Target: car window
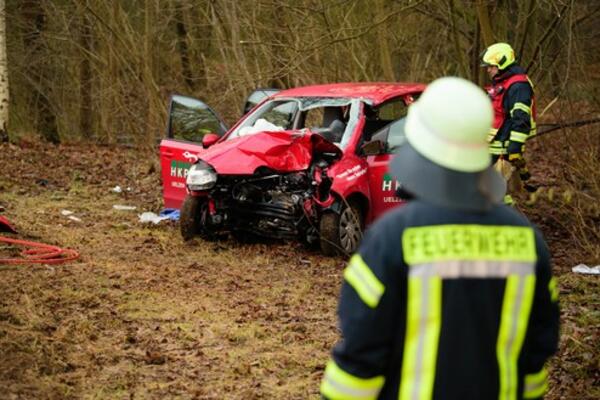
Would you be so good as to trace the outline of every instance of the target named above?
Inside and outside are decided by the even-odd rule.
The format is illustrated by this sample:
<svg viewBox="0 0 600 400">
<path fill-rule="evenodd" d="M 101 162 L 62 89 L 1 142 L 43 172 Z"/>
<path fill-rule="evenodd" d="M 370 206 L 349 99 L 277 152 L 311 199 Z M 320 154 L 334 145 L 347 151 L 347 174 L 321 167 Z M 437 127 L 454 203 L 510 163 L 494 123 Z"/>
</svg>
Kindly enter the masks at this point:
<svg viewBox="0 0 600 400">
<path fill-rule="evenodd" d="M 296 114 L 300 104 L 298 100 L 293 99 L 283 100 L 270 101 L 264 104 L 257 110 L 250 114 L 227 138 L 227 140 L 263 131 L 274 131 L 292 129 Z"/>
<path fill-rule="evenodd" d="M 297 103 L 293 101 L 288 101 L 277 104 L 277 102 L 273 103 L 273 107 L 267 110 L 262 114 L 261 118 L 266 120 L 271 123 L 283 129 L 291 129 L 295 112 L 297 108 Z"/>
<path fill-rule="evenodd" d="M 246 114 L 248 112 L 259 103 L 267 97 L 279 92 L 279 89 L 274 89 L 268 88 L 270 89 L 258 89 L 251 93 L 247 99 L 244 107 L 243 114 Z"/>
<path fill-rule="evenodd" d="M 406 122 L 406 118 L 401 118 L 400 120 L 396 121 L 389 126 L 389 131 L 387 139 L 387 148 L 390 153 L 395 152 L 406 140 L 405 128 Z"/>
<path fill-rule="evenodd" d="M 336 143 L 339 147 L 344 148 L 350 140 L 359 119 L 360 99 L 311 97 L 298 98 L 278 98 L 269 100 L 247 115 L 235 129 L 225 138 L 228 140 L 264 131 L 299 130 L 306 129 L 323 136 L 330 141 Z"/>
<path fill-rule="evenodd" d="M 378 115 L 380 120 L 391 121 L 397 120 L 401 118 L 406 116 L 408 108 L 403 98 L 397 98 L 392 100 L 385 103 L 378 107 Z"/>
<path fill-rule="evenodd" d="M 386 153 L 390 154 L 395 152 L 406 140 L 405 129 L 406 118 L 402 118 L 396 121 L 395 121 L 384 128 L 377 132 L 372 136 L 372 140 L 377 140 L 382 142 L 386 144 Z"/>
<path fill-rule="evenodd" d="M 306 115 L 305 118 L 304 127 L 310 127 L 308 128 L 316 127 L 320 127 L 323 121 L 324 109 L 322 108 L 315 108 L 305 111 Z"/>
<path fill-rule="evenodd" d="M 204 135 L 208 133 L 213 133 L 222 135 L 227 129 L 212 109 L 207 105 L 199 100 L 178 95 L 172 95 L 171 100 L 168 133 L 169 138 L 195 142 L 201 142 Z"/>
</svg>

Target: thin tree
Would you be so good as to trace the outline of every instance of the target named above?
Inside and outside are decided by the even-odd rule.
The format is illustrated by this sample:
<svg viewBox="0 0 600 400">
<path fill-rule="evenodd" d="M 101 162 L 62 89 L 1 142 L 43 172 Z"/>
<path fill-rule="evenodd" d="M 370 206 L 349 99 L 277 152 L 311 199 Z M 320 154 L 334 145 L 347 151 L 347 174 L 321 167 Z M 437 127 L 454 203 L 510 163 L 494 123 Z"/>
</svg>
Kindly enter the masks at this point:
<svg viewBox="0 0 600 400">
<path fill-rule="evenodd" d="M 38 124 L 38 130 L 46 141 L 56 144 L 60 142 L 58 131 L 56 115 L 52 106 L 51 107 L 49 96 L 51 92 L 52 83 L 49 76 L 49 57 L 45 51 L 42 34 L 46 27 L 46 14 L 42 4 L 37 0 L 25 0 L 21 7 L 26 25 L 26 31 L 23 39 L 25 46 L 29 51 L 31 61 L 27 67 L 27 73 L 29 77 L 30 90 L 34 98 Z"/>
<path fill-rule="evenodd" d="M 8 130 L 9 106 L 9 85 L 7 64 L 6 43 L 6 13 L 5 0 L 0 0 L 0 142 L 8 142 Z"/>
</svg>

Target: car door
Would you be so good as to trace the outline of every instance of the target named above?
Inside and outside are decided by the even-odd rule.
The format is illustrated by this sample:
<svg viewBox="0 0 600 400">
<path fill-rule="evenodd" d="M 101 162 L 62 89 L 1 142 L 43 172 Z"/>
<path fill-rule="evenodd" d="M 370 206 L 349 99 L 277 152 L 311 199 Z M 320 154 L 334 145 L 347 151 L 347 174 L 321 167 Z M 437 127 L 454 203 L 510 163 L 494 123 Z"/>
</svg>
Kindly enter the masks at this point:
<svg viewBox="0 0 600 400">
<path fill-rule="evenodd" d="M 391 176 L 388 170 L 389 164 L 399 146 L 405 141 L 405 125 L 408 108 L 420 95 L 420 93 L 411 93 L 388 101 L 376 109 L 378 121 L 393 120 L 389 124 L 372 134 L 371 139 L 372 144 L 370 154 L 366 157 L 369 165 L 369 185 L 371 201 L 371 222 L 391 209 L 405 202 L 395 195 L 401 184 Z"/>
<path fill-rule="evenodd" d="M 161 172 L 163 187 L 163 200 L 165 208 L 180 208 L 186 194 L 185 181 L 190 166 L 198 160 L 198 155 L 203 151 L 202 138 L 210 132 L 221 136 L 227 131 L 227 127 L 213 110 L 203 102 L 193 98 L 177 95 L 172 95 L 170 103 L 167 130 L 167 137 L 161 141 L 159 150 L 160 154 Z"/>
<path fill-rule="evenodd" d="M 379 217 L 386 212 L 404 202 L 403 200 L 396 196 L 396 191 L 400 188 L 401 184 L 389 173 L 388 168 L 390 162 L 395 152 L 398 148 L 405 140 L 405 133 L 404 129 L 406 118 L 402 118 L 387 126 L 373 135 L 372 140 L 373 145 L 379 147 L 380 151 L 374 151 L 375 154 L 367 156 L 367 161 L 369 165 L 369 185 L 371 197 L 372 217 L 373 220 Z"/>
</svg>

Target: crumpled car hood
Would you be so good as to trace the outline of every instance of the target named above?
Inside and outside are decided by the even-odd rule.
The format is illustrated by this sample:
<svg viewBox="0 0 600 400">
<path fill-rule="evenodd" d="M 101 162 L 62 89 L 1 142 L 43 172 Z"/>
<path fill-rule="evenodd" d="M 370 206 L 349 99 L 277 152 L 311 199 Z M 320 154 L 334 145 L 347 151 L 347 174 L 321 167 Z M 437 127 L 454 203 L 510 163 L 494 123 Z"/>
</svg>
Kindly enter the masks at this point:
<svg viewBox="0 0 600 400">
<path fill-rule="evenodd" d="M 304 170 L 309 167 L 314 154 L 319 153 L 333 153 L 340 158 L 343 150 L 316 133 L 296 131 L 277 131 L 273 132 L 261 132 L 217 143 L 199 154 L 199 158 L 211 165 L 218 174 L 235 175 L 253 174 L 258 167 L 267 167 L 279 172 L 291 172 Z"/>
</svg>

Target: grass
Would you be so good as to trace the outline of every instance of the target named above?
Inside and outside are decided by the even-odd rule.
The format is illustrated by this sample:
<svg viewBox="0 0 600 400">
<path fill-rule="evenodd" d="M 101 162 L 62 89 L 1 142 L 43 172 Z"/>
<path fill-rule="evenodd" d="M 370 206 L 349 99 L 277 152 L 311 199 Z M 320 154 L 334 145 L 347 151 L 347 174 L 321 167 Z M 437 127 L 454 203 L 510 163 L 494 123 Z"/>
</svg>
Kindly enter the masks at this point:
<svg viewBox="0 0 600 400">
<path fill-rule="evenodd" d="M 123 173 L 118 163 L 105 162 L 114 152 L 91 147 L 25 148 L 1 146 L 0 163 L 20 158 L 29 160 L 16 175 L 0 171 L 1 203 L 23 238 L 75 248 L 82 256 L 70 265 L 0 267 L 0 386 L 3 398 L 94 399 L 148 398 L 211 399 L 318 399 L 318 387 L 331 346 L 338 338 L 335 313 L 344 259 L 324 258 L 295 244 L 264 244 L 242 245 L 233 241 L 182 243 L 175 224 L 141 225 L 136 216 L 143 211 L 158 211 L 160 184 L 158 173 L 142 167 Z M 592 399 L 600 397 L 599 355 L 600 313 L 598 277 L 572 274 L 570 268 L 580 261 L 595 262 L 593 230 L 580 222 L 589 220 L 588 210 L 579 209 L 583 219 L 574 218 L 570 206 L 540 198 L 534 206 L 523 206 L 523 210 L 541 227 L 553 251 L 561 296 L 563 329 L 560 353 L 551 362 L 551 391 L 546 399 Z M 539 182 L 549 187 L 566 180 L 554 170 L 540 171 L 533 162 L 532 170 Z M 136 160 L 153 158 L 119 150 L 123 165 L 135 165 Z M 112 204 L 129 204 L 139 207 L 135 212 L 113 211 Z M 73 160 L 76 156 L 81 169 L 75 174 L 63 160 Z M 81 223 L 69 220 L 59 212 L 64 209 L 74 211 Z M 117 195 L 109 190 L 117 184 L 133 191 Z M 544 144 L 544 151 L 558 151 L 559 143 Z M 577 229 L 584 230 L 587 241 L 576 242 Z M 36 183 L 36 177 L 51 182 L 44 186 Z M 580 186 L 572 185 L 574 193 L 582 190 Z"/>
</svg>

